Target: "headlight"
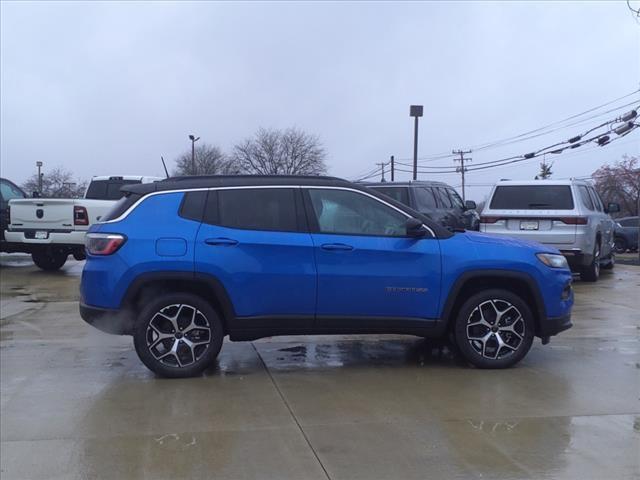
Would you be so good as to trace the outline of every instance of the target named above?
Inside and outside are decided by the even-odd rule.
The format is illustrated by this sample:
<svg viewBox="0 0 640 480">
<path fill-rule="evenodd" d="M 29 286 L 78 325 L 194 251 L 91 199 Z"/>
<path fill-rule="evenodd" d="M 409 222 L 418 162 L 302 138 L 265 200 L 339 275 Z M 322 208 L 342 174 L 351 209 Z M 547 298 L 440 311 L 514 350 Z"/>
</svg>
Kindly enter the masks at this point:
<svg viewBox="0 0 640 480">
<path fill-rule="evenodd" d="M 539 260 L 543 263 L 549 267 L 554 268 L 568 268 L 568 263 L 566 259 L 563 255 L 544 253 L 535 254 Z"/>
</svg>

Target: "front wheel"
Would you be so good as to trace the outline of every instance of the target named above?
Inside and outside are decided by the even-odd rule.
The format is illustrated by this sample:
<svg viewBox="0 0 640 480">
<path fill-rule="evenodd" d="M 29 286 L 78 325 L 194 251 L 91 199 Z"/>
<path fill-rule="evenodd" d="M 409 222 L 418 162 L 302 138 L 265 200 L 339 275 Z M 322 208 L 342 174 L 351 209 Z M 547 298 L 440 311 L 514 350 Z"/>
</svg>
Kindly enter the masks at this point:
<svg viewBox="0 0 640 480">
<path fill-rule="evenodd" d="M 532 312 L 525 302 L 517 295 L 506 290 L 498 289 L 492 289 L 474 295 L 464 302 L 455 320 L 455 334 L 456 342 L 461 353 L 468 362 L 477 367 L 486 369 L 511 367 L 521 360 L 527 354 L 531 347 L 534 335 L 534 321 Z"/>
<path fill-rule="evenodd" d="M 32 259 L 35 265 L 41 269 L 47 271 L 52 271 L 59 270 L 66 262 L 68 254 L 59 253 L 34 252 L 32 255 Z"/>
<path fill-rule="evenodd" d="M 210 304 L 196 295 L 185 293 L 166 295 L 151 302 L 144 308 L 138 318 L 134 333 L 134 346 L 141 361 L 151 370 L 160 376 L 178 378 L 199 375 L 214 362 L 222 346 L 224 331 L 221 320 Z"/>
<path fill-rule="evenodd" d="M 625 253 L 627 249 L 627 243 L 625 239 L 621 237 L 615 237 L 614 244 L 614 248 L 616 253 L 621 254 Z"/>
</svg>

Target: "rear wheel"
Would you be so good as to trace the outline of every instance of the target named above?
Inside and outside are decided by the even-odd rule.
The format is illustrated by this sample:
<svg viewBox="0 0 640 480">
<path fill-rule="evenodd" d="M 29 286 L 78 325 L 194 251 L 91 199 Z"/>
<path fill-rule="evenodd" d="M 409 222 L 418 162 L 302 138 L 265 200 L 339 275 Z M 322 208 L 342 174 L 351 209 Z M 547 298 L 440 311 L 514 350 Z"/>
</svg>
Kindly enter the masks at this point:
<svg viewBox="0 0 640 480">
<path fill-rule="evenodd" d="M 199 375 L 214 362 L 222 346 L 224 332 L 221 320 L 210 304 L 196 295 L 185 293 L 178 293 L 165 296 L 149 303 L 142 311 L 138 318 L 134 333 L 134 345 L 139 358 L 148 368 L 160 376 L 178 378 Z"/>
<path fill-rule="evenodd" d="M 593 254 L 591 263 L 587 266 L 582 268 L 581 275 L 581 280 L 589 282 L 595 282 L 599 279 L 600 273 L 600 257 L 601 253 L 600 246 L 599 242 L 597 242 Z"/>
<path fill-rule="evenodd" d="M 35 265 L 41 269 L 47 271 L 54 271 L 60 269 L 66 262 L 68 254 L 64 253 L 59 253 L 50 252 L 52 253 L 42 252 L 33 252 L 32 255 L 32 259 Z"/>
<path fill-rule="evenodd" d="M 494 289 L 478 293 L 469 298 L 461 307 L 455 321 L 455 333 L 456 343 L 461 353 L 468 362 L 479 368 L 506 368 L 512 366 L 521 360 L 527 353 L 531 347 L 534 335 L 534 320 L 530 309 L 520 297 L 509 291 L 500 289 Z"/>
</svg>

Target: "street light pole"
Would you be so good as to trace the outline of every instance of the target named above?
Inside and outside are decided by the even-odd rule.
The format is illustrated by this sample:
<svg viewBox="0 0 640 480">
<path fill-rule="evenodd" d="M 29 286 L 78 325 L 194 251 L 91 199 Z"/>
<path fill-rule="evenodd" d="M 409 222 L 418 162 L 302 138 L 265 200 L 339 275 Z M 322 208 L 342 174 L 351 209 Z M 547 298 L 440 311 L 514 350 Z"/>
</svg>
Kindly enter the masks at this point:
<svg viewBox="0 0 640 480">
<path fill-rule="evenodd" d="M 42 195 L 42 178 L 41 167 L 43 166 L 43 162 L 42 161 L 38 161 L 37 160 L 36 165 L 38 169 L 38 192 L 41 197 Z"/>
<path fill-rule="evenodd" d="M 195 162 L 195 142 L 199 140 L 200 138 L 201 137 L 196 137 L 192 134 L 188 136 L 191 141 L 192 145 L 192 152 L 191 165 L 192 175 L 196 175 Z"/>
<path fill-rule="evenodd" d="M 417 180 L 417 163 L 418 141 L 418 118 L 423 116 L 423 105 L 410 105 L 410 116 L 414 117 L 414 137 L 413 160 L 413 181 Z"/>
</svg>

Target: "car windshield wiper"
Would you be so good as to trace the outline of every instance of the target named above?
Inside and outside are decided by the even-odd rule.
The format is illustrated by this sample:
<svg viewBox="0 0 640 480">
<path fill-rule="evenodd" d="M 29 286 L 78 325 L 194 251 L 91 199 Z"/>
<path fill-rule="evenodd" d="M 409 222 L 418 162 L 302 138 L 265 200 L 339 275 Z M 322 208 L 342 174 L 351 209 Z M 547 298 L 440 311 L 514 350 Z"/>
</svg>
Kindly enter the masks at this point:
<svg viewBox="0 0 640 480">
<path fill-rule="evenodd" d="M 531 207 L 547 207 L 551 205 L 547 203 L 546 203 L 529 203 L 528 206 Z"/>
</svg>

